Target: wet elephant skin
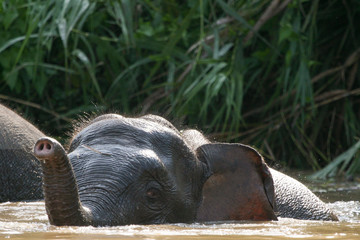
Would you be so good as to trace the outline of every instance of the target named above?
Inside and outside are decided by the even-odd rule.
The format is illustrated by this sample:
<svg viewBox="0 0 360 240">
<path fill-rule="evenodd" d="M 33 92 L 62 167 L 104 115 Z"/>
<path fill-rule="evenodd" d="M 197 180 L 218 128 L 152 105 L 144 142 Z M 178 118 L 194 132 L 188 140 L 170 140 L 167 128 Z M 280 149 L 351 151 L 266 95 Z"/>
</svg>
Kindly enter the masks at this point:
<svg viewBox="0 0 360 240">
<path fill-rule="evenodd" d="M 8 108 L 0 104 L 0 202 L 30 200 L 37 200 L 43 198 L 42 186 L 41 167 L 39 161 L 32 155 L 32 149 L 37 140 L 41 137 L 45 135 L 23 118 Z"/>
</svg>

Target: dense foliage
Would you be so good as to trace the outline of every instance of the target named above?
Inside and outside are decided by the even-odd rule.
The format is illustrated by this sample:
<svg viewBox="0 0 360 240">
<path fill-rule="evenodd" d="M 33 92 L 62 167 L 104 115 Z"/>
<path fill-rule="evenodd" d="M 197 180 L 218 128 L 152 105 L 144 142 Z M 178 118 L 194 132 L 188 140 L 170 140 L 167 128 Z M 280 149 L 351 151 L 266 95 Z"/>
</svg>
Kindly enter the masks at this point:
<svg viewBox="0 0 360 240">
<path fill-rule="evenodd" d="M 129 114 L 140 114 L 148 112 L 160 113 L 171 119 L 179 119 L 187 125 L 200 128 L 219 141 L 235 141 L 254 145 L 269 159 L 293 167 L 319 169 L 344 152 L 347 158 L 335 161 L 321 176 L 325 176 L 337 169 L 351 174 L 360 169 L 359 149 L 360 123 L 360 73 L 359 69 L 360 47 L 360 29 L 357 21 L 360 17 L 360 2 L 356 0 L 275 0 L 271 1 L 261 0 L 200 0 L 196 1 L 104 0 L 95 1 L 87 0 L 2 0 L 0 14 L 0 99 L 24 112 L 43 130 L 51 135 L 60 136 L 69 126 L 69 122 L 83 112 L 104 111 L 116 111 Z"/>
</svg>

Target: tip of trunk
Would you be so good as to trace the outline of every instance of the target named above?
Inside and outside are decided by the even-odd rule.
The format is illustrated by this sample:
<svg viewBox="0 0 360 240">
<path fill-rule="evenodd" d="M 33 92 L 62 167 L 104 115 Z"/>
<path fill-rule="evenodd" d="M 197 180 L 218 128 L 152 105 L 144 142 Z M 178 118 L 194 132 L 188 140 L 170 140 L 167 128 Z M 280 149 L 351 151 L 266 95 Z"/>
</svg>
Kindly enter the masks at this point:
<svg viewBox="0 0 360 240">
<path fill-rule="evenodd" d="M 34 155 L 40 160 L 52 159 L 52 158 L 66 154 L 64 149 L 59 142 L 52 138 L 46 137 L 44 137 L 39 139 L 36 143 L 34 147 Z"/>
</svg>

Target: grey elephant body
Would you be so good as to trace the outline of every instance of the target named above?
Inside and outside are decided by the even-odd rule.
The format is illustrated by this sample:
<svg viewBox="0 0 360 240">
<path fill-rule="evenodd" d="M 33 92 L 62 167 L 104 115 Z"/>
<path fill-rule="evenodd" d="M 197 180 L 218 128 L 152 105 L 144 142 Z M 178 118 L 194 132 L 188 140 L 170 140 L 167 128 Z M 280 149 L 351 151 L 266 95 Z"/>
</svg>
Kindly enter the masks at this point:
<svg viewBox="0 0 360 240">
<path fill-rule="evenodd" d="M 39 138 L 45 135 L 20 116 L 9 109 L 0 104 L 0 202 L 13 201 L 30 200 L 43 199 L 41 169 L 39 161 L 33 156 L 32 151 L 34 145 L 38 138 Z"/>
<path fill-rule="evenodd" d="M 243 145 L 233 144 L 213 144 L 197 130 L 178 131 L 173 125 L 163 118 L 152 115 L 147 115 L 140 118 L 127 118 L 114 114 L 108 114 L 99 117 L 88 123 L 73 137 L 69 152 L 69 167 L 73 173 L 76 188 L 71 191 L 76 191 L 79 195 L 77 199 L 84 204 L 81 211 L 75 210 L 85 219 L 67 224 L 74 225 L 114 225 L 136 223 L 155 223 L 198 220 L 215 220 L 217 219 L 196 217 L 196 208 L 200 207 L 204 212 L 208 212 L 200 197 L 202 182 L 211 175 L 221 175 L 223 170 L 212 169 L 204 170 L 200 165 L 214 166 L 219 165 L 216 161 L 228 161 L 222 159 L 208 160 L 217 154 L 210 153 L 213 148 L 227 149 L 229 156 L 237 158 L 237 161 L 244 161 L 233 154 L 231 149 L 244 149 L 248 153 L 259 155 L 256 151 Z M 42 172 L 52 172 L 51 168 L 44 167 L 46 161 L 42 160 L 42 164 L 34 158 L 31 149 L 36 140 L 44 135 L 31 124 L 10 110 L 0 104 L 0 172 L 0 201 L 12 201 L 42 199 L 43 195 L 41 184 Z M 256 160 L 258 164 L 263 165 L 264 171 L 260 170 L 257 174 L 265 175 L 265 181 L 254 187 L 265 188 L 265 197 L 268 213 L 273 207 L 278 216 L 303 219 L 336 220 L 325 204 L 308 189 L 298 181 L 275 170 L 270 169 L 273 180 L 266 180 L 270 175 L 261 157 Z M 126 192 L 128 188 L 124 184 L 130 176 L 135 176 L 139 179 L 150 178 L 156 180 L 143 183 L 148 186 L 144 193 L 150 195 L 151 208 L 156 208 L 165 203 L 157 200 L 152 189 L 167 188 L 169 201 L 165 204 L 171 205 L 172 211 L 160 216 L 147 215 L 141 219 L 137 216 L 128 214 L 126 219 L 118 220 L 114 217 L 121 209 L 112 209 L 107 205 L 107 201 L 116 202 L 117 191 Z M 139 158 L 131 161 L 138 167 L 129 167 L 125 171 L 110 163 L 117 159 L 134 158 Z M 134 212 L 144 212 L 150 207 L 134 206 L 128 198 L 120 201 L 118 205 L 124 204 Z M 91 185 L 97 175 L 104 178 L 101 172 L 111 173 L 110 178 L 117 178 L 117 184 L 112 184 L 110 179 Z M 136 163 L 140 159 L 146 163 L 149 159 L 158 162 L 157 166 L 140 164 Z M 167 178 L 168 186 L 158 185 L 156 178 Z M 140 170 L 144 172 L 155 171 L 160 176 L 152 176 L 149 172 L 141 176 L 134 169 Z M 52 180 L 58 185 L 58 180 L 48 178 L 45 182 L 45 198 L 47 188 Z M 237 207 L 241 211 L 248 207 L 241 205 L 240 200 Z M 116 141 L 102 149 L 103 144 L 112 141 Z M 101 165 L 94 165 L 94 158 Z M 65 225 L 68 223 L 60 221 L 59 225 Z M 268 220 L 274 219 L 270 213 Z M 174 192 L 170 189 L 178 189 L 179 192 Z M 204 196 L 205 201 L 211 197 Z M 173 159 L 188 159 L 182 161 Z M 52 211 L 49 206 L 48 213 Z M 58 201 L 53 205 L 58 206 Z M 92 208 L 91 213 L 87 212 Z M 87 218 L 97 218 L 91 220 Z"/>
<path fill-rule="evenodd" d="M 291 218 L 313 220 L 337 220 L 337 218 L 323 202 L 303 184 L 293 178 L 286 175 L 274 169 L 270 169 L 274 182 L 275 194 L 276 198 L 277 210 L 277 216 L 285 218 Z"/>
</svg>

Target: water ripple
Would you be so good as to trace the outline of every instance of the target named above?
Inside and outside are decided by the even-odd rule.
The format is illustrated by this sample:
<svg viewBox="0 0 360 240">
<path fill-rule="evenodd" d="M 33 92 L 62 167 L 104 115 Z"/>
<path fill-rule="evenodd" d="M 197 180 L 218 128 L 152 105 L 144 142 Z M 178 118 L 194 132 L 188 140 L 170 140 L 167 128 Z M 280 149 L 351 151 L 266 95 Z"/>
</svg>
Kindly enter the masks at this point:
<svg viewBox="0 0 360 240">
<path fill-rule="evenodd" d="M 184 224 L 144 225 L 133 225 L 113 227 L 59 227 L 51 226 L 48 222 L 45 210 L 44 202 L 14 203 L 4 203 L 0 204 L 0 238 L 23 239 L 37 239 L 41 238 L 54 239 L 84 239 L 82 238 L 96 239 L 102 238 L 139 239 L 220 239 L 218 238 L 235 239 L 240 237 L 243 239 L 285 239 L 294 238 L 317 239 L 359 239 L 360 205 L 359 201 L 339 201 L 327 205 L 339 216 L 340 222 L 311 221 L 282 218 L 278 221 L 260 222 L 239 221 Z"/>
</svg>

